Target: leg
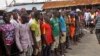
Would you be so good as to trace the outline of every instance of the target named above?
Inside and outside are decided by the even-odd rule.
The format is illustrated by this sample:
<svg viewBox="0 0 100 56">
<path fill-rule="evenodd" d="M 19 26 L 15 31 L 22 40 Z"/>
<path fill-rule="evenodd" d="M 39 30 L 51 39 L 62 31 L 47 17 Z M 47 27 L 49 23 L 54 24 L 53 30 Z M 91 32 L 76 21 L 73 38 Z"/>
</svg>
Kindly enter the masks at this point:
<svg viewBox="0 0 100 56">
<path fill-rule="evenodd" d="M 32 56 L 33 50 L 32 46 L 28 47 L 28 50 L 26 55 L 28 56 Z"/>
<path fill-rule="evenodd" d="M 99 43 L 100 45 L 100 29 L 96 29 L 96 36 Z"/>
</svg>

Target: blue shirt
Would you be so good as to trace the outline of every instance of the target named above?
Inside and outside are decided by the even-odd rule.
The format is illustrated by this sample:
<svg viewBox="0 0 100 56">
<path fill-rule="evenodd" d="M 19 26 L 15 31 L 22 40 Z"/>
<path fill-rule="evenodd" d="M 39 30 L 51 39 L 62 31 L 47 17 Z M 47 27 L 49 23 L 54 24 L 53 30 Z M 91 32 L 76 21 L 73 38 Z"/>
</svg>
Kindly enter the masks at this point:
<svg viewBox="0 0 100 56">
<path fill-rule="evenodd" d="M 66 24 L 65 19 L 61 16 L 60 15 L 59 21 L 61 29 L 62 32 L 66 32 Z"/>
</svg>

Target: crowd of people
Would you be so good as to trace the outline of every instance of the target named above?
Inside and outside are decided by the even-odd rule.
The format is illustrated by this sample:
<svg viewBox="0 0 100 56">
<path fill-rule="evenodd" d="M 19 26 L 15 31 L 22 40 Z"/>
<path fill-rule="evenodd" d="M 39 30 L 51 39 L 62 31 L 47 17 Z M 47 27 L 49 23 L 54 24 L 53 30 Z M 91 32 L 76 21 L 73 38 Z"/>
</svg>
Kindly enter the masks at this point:
<svg viewBox="0 0 100 56">
<path fill-rule="evenodd" d="M 16 9 L 9 13 L 7 12 L 6 11 L 3 15 L 3 19 L 4 23 L 0 24 L 0 56 L 61 56 L 68 52 L 67 51 L 66 49 L 68 49 L 72 50 L 71 46 L 73 45 L 77 45 L 80 41 L 80 40 L 84 35 L 83 30 L 84 28 L 89 29 L 90 29 L 90 33 L 92 34 L 97 21 L 96 18 L 96 16 L 100 15 L 100 11 L 98 8 L 97 10 L 89 9 L 82 10 L 78 9 L 69 11 L 70 10 L 62 9 L 58 10 L 54 9 L 55 10 L 40 11 L 42 12 L 38 11 L 34 6 L 32 9 L 32 11 L 29 15 L 27 12 L 25 8 L 23 8 L 20 10 Z M 96 34 L 100 37 L 100 30 L 97 29 L 100 28 L 100 23 L 99 26 L 97 26 Z M 100 38 L 97 39 L 100 40 Z M 98 21 L 100 22 L 100 20 Z"/>
</svg>

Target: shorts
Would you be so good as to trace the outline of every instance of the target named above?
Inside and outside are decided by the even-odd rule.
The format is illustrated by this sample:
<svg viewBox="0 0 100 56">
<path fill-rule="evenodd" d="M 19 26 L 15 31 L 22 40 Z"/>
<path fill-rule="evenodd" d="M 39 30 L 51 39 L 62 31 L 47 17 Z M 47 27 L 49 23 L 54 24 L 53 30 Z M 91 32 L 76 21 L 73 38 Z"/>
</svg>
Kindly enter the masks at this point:
<svg viewBox="0 0 100 56">
<path fill-rule="evenodd" d="M 40 41 L 37 42 L 38 48 L 35 48 L 34 46 L 34 55 L 38 55 L 38 52 L 39 54 L 42 50 L 42 44 L 41 46 L 42 42 Z"/>
<path fill-rule="evenodd" d="M 66 32 L 63 32 L 63 36 L 61 36 L 60 43 L 65 43 L 66 41 Z"/>
<path fill-rule="evenodd" d="M 33 48 L 31 47 L 27 47 L 27 49 L 24 49 L 23 53 L 19 55 L 22 56 L 32 56 L 33 50 Z"/>
<path fill-rule="evenodd" d="M 51 50 L 55 50 L 53 49 L 58 48 L 59 44 L 59 36 L 53 38 L 55 39 L 55 40 L 53 44 L 52 45 Z"/>
<path fill-rule="evenodd" d="M 85 20 L 85 25 L 89 25 L 89 21 L 87 20 Z"/>
<path fill-rule="evenodd" d="M 96 33 L 95 31 L 98 42 L 100 42 L 100 29 L 96 29 Z"/>
</svg>

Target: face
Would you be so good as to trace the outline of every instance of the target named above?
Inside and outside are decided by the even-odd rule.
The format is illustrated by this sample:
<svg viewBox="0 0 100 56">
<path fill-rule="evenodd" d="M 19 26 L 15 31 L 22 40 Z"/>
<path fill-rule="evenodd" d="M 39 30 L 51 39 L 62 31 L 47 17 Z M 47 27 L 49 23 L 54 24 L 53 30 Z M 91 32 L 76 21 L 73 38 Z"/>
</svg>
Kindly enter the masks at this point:
<svg viewBox="0 0 100 56">
<path fill-rule="evenodd" d="M 16 12 L 13 12 L 13 17 L 16 21 L 18 18 L 18 16 Z"/>
<path fill-rule="evenodd" d="M 37 10 L 34 6 L 32 9 L 33 12 Z"/>
<path fill-rule="evenodd" d="M 9 13 L 5 13 L 4 16 L 3 20 L 4 20 L 5 23 L 10 23 L 10 19 L 11 15 Z"/>
</svg>

